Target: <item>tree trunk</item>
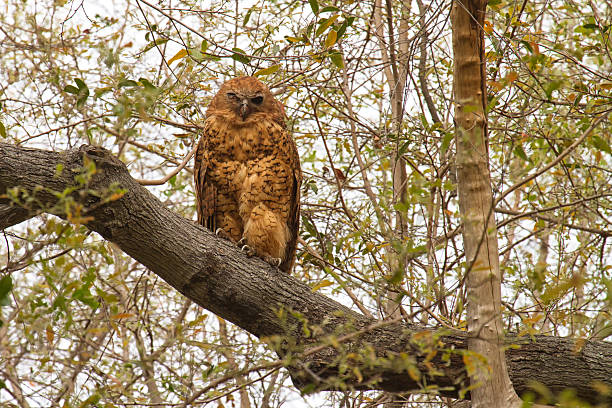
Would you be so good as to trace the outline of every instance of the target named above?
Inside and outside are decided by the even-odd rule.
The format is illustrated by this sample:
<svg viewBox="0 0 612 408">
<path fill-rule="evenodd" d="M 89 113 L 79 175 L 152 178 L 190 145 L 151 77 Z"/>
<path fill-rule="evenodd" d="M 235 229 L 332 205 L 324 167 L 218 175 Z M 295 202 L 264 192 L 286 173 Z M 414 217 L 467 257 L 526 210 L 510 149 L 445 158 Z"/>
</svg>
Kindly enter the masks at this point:
<svg viewBox="0 0 612 408">
<path fill-rule="evenodd" d="M 521 403 L 513 388 L 508 374 L 503 348 L 503 327 L 501 317 L 501 282 L 496 227 L 494 219 L 494 205 L 488 164 L 484 40 L 483 27 L 487 0 L 469 0 L 465 2 L 454 2 L 451 13 L 453 37 L 455 112 L 455 134 L 457 150 L 456 160 L 459 206 L 464 226 L 463 234 L 466 262 L 468 349 L 476 354 L 466 357 L 474 365 L 469 372 L 473 407 L 520 407 Z M 480 355 L 486 359 L 482 364 L 479 360 Z"/>
<path fill-rule="evenodd" d="M 217 237 L 199 225 L 172 212 L 130 176 L 125 165 L 104 149 L 88 146 L 60 153 L 20 147 L 0 143 L 0 205 L 9 205 L 8 190 L 13 197 L 19 188 L 20 206 L 32 212 L 46 211 L 68 219 L 66 202 L 59 206 L 58 192 L 75 187 L 65 196 L 82 206 L 81 221 L 147 267 L 194 302 L 268 342 L 282 357 L 292 350 L 291 359 L 286 362 L 295 384 L 300 387 L 313 383 L 319 389 L 337 389 L 342 384 L 359 389 L 375 389 L 396 392 L 426 392 L 436 392 L 447 397 L 471 396 L 464 392 L 469 384 L 463 354 L 467 347 L 467 335 L 463 332 L 428 328 L 420 326 L 378 321 L 355 312 L 340 304 L 315 292 L 308 286 L 256 257 L 248 258 L 233 244 Z M 528 391 L 530 381 L 540 382 L 554 394 L 571 387 L 583 401 L 594 403 L 600 398 L 591 386 L 596 382 L 612 387 L 612 344 L 542 336 L 508 340 L 521 346 L 508 348 L 507 356 L 510 375 L 519 394 Z M 84 161 L 96 163 L 96 170 L 89 180 L 79 184 L 74 177 L 82 173 Z M 122 197 L 107 194 L 119 185 L 127 192 Z M 0 220 L 0 230 L 12 225 L 8 218 Z M 332 333 L 336 341 L 328 340 Z M 612 403 L 612 395 L 605 400 Z"/>
</svg>

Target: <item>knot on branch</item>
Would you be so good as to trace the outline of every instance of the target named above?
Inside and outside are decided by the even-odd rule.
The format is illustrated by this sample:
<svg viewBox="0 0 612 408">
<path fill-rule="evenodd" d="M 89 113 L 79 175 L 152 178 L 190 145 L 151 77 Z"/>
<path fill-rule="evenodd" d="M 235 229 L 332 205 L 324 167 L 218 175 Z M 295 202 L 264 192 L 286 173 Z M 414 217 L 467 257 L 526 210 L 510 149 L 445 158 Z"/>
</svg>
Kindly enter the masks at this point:
<svg viewBox="0 0 612 408">
<path fill-rule="evenodd" d="M 202 264 L 201 268 L 199 269 L 192 275 L 188 279 L 181 289 L 181 293 L 190 294 L 196 293 L 199 289 L 208 287 L 207 283 L 210 279 L 211 275 L 217 274 L 220 266 L 214 254 L 210 252 L 204 252 L 204 255 L 201 260 Z"/>
<path fill-rule="evenodd" d="M 95 163 L 97 167 L 105 168 L 106 167 L 119 168 L 123 170 L 128 171 L 124 163 L 113 155 L 110 151 L 104 148 L 99 146 L 89 145 L 83 145 L 77 150 L 85 162 L 85 156 L 91 160 Z"/>
</svg>

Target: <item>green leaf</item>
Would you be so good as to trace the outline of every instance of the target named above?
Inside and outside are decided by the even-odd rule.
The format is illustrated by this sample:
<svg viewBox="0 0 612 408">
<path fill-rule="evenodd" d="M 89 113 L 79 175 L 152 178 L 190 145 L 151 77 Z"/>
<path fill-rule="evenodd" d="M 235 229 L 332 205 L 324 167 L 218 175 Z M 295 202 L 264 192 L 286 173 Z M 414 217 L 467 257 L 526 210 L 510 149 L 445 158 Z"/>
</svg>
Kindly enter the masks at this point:
<svg viewBox="0 0 612 408">
<path fill-rule="evenodd" d="M 62 311 L 66 311 L 67 309 L 67 301 L 66 297 L 62 294 L 60 293 L 54 300 L 52 304 L 53 309 L 58 309 Z"/>
<path fill-rule="evenodd" d="M 312 10 L 315 15 L 318 15 L 319 13 L 319 5 L 317 0 L 308 0 L 309 3 Z"/>
<path fill-rule="evenodd" d="M 239 48 L 232 48 L 232 51 L 234 51 L 234 54 L 230 57 L 233 59 L 239 62 L 246 64 L 250 62 L 250 57 L 246 56 L 246 52 Z"/>
<path fill-rule="evenodd" d="M 300 391 L 301 395 L 308 395 L 314 393 L 316 390 L 316 385 L 312 383 L 308 384 L 306 384 L 306 385 L 300 388 Z"/>
<path fill-rule="evenodd" d="M 598 150 L 603 151 L 609 154 L 612 154 L 612 150 L 608 142 L 604 139 L 596 135 L 592 135 L 592 142 L 593 146 L 597 148 Z"/>
<path fill-rule="evenodd" d="M 250 20 L 251 15 L 254 10 L 254 7 L 251 7 L 244 17 L 242 25 L 245 26 L 247 25 L 249 20 Z"/>
<path fill-rule="evenodd" d="M 67 85 L 63 90 L 68 93 L 77 95 L 78 93 L 79 95 L 79 89 L 72 85 Z"/>
<path fill-rule="evenodd" d="M 200 52 L 203 54 L 205 54 L 208 48 L 208 43 L 206 39 L 203 39 L 200 46 Z"/>
<path fill-rule="evenodd" d="M 97 404 L 98 404 L 102 397 L 100 393 L 96 392 L 90 396 L 84 401 L 80 404 L 79 408 L 83 408 L 87 407 L 98 406 Z"/>
<path fill-rule="evenodd" d="M 6 129 L 4 125 L 0 120 L 0 136 L 4 138 L 8 137 L 7 136 L 7 134 Z"/>
<path fill-rule="evenodd" d="M 94 91 L 94 96 L 97 98 L 101 97 L 103 95 L 108 92 L 112 91 L 114 89 L 111 87 L 103 87 L 101 88 L 96 88 Z"/>
<path fill-rule="evenodd" d="M 454 137 L 453 133 L 449 132 L 448 132 L 444 134 L 444 135 L 441 146 L 441 154 L 444 155 L 448 149 L 450 145 L 450 144 Z"/>
<path fill-rule="evenodd" d="M 337 7 L 333 6 L 327 6 L 322 9 L 321 9 L 319 13 L 330 12 L 337 12 L 341 10 Z"/>
<path fill-rule="evenodd" d="M 72 298 L 80 301 L 94 310 L 98 308 L 100 304 L 95 300 L 91 293 L 89 289 L 89 285 L 83 285 L 83 286 L 75 290 L 72 295 Z"/>
<path fill-rule="evenodd" d="M 318 186 L 317 186 L 315 181 L 311 181 L 308 185 L 309 188 L 316 194 L 318 194 Z"/>
<path fill-rule="evenodd" d="M 530 161 L 525 151 L 522 146 L 516 146 L 513 151 L 516 156 L 517 156 L 525 161 Z"/>
<path fill-rule="evenodd" d="M 562 83 L 562 81 L 558 80 L 553 80 L 548 83 L 544 88 L 545 94 L 546 92 L 547 99 L 551 99 L 552 94 L 555 90 L 559 89 Z"/>
<path fill-rule="evenodd" d="M 398 150 L 397 156 L 402 156 L 410 147 L 411 142 L 410 141 L 406 141 Z"/>
<path fill-rule="evenodd" d="M 75 78 L 74 80 L 77 85 L 79 89 L 79 90 L 88 89 L 87 85 L 84 82 L 84 81 L 78 78 Z"/>
<path fill-rule="evenodd" d="M 534 52 L 533 48 L 532 47 L 529 42 L 522 40 L 519 42 L 533 54 Z"/>
<path fill-rule="evenodd" d="M 5 275 L 0 281 L 0 306 L 6 306 L 10 304 L 10 299 L 9 295 L 13 287 L 12 279 L 10 275 Z"/>
<path fill-rule="evenodd" d="M 219 56 L 211 54 L 205 54 L 204 57 L 205 60 L 215 61 L 219 61 L 222 59 Z"/>
<path fill-rule="evenodd" d="M 330 56 L 329 56 L 333 64 L 337 67 L 341 69 L 344 68 L 344 63 L 342 55 L 340 52 L 335 51 L 330 54 Z"/>
<path fill-rule="evenodd" d="M 340 15 L 334 15 L 326 19 L 324 19 L 320 21 L 320 25 L 317 29 L 315 33 L 315 36 L 319 36 L 336 21 L 339 16 Z"/>
<path fill-rule="evenodd" d="M 350 24 L 348 19 L 341 24 L 337 31 L 337 36 L 338 40 L 340 39 L 345 32 L 347 28 Z"/>
<path fill-rule="evenodd" d="M 60 163 L 56 165 L 55 177 L 60 177 L 64 169 L 64 165 L 61 163 Z"/>
<path fill-rule="evenodd" d="M 280 63 L 276 65 L 270 66 L 270 67 L 259 70 L 256 72 L 255 72 L 254 76 L 263 76 L 272 74 L 278 71 L 280 67 Z"/>
<path fill-rule="evenodd" d="M 136 82 L 137 81 L 124 79 L 124 80 L 119 81 L 118 86 L 119 88 L 124 87 L 134 87 L 138 86 L 138 83 Z"/>
<path fill-rule="evenodd" d="M 145 78 L 139 78 L 139 82 L 144 88 L 152 90 L 157 90 L 157 87 L 156 87 L 149 81 Z"/>
<path fill-rule="evenodd" d="M 82 108 L 85 104 L 90 93 L 88 88 L 84 81 L 78 78 L 75 78 L 74 82 L 78 85 L 78 89 L 71 85 L 65 86 L 64 91 L 78 96 L 76 106 L 78 109 Z"/>
<path fill-rule="evenodd" d="M 198 61 L 198 62 L 203 60 L 204 58 L 204 54 L 201 53 L 199 49 L 200 48 L 193 48 L 189 50 L 189 55 L 193 60 Z"/>
<path fill-rule="evenodd" d="M 143 53 L 148 51 L 156 47 L 157 46 L 162 45 L 168 41 L 168 39 L 159 39 L 159 38 L 154 41 L 148 43 L 145 47 L 143 51 Z"/>
<path fill-rule="evenodd" d="M 489 0 L 488 2 L 488 6 L 496 6 L 500 4 L 501 4 L 501 0 Z"/>
</svg>

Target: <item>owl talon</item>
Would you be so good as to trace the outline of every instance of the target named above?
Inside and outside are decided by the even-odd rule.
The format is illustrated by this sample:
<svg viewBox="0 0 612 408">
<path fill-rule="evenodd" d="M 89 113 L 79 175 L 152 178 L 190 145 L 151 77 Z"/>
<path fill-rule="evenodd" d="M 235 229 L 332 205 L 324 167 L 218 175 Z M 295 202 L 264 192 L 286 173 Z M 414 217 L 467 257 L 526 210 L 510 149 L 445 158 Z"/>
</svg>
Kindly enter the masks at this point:
<svg viewBox="0 0 612 408">
<path fill-rule="evenodd" d="M 243 237 L 236 243 L 240 246 L 246 246 L 246 237 Z"/>
<path fill-rule="evenodd" d="M 241 252 L 242 251 L 248 256 L 246 257 L 251 257 L 255 255 L 256 254 L 255 250 L 247 245 L 243 245 L 241 248 Z"/>
<path fill-rule="evenodd" d="M 266 256 L 263 259 L 268 263 L 278 268 L 281 264 L 282 263 L 282 259 L 281 258 L 277 258 Z"/>
<path fill-rule="evenodd" d="M 215 235 L 223 239 L 230 240 L 232 240 L 231 239 L 228 233 L 222 228 L 217 228 L 215 232 Z"/>
</svg>

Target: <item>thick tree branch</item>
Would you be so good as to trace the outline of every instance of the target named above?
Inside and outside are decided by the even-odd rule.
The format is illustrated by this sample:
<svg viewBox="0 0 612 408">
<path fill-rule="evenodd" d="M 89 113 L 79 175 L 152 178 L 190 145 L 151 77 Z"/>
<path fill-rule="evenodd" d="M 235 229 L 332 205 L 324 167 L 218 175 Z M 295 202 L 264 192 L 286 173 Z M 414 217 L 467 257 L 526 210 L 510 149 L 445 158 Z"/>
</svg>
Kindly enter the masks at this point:
<svg viewBox="0 0 612 408">
<path fill-rule="evenodd" d="M 302 359 L 290 359 L 288 368 L 297 386 L 313 383 L 320 389 L 333 389 L 340 384 L 334 380 L 339 377 L 348 385 L 360 389 L 379 389 L 397 392 L 424 392 L 424 386 L 443 395 L 457 398 L 461 389 L 467 387 L 467 376 L 463 360 L 467 341 L 465 333 L 392 323 L 379 322 L 355 312 L 342 305 L 311 290 L 308 286 L 257 258 L 248 258 L 230 242 L 219 239 L 201 226 L 170 211 L 156 198 L 131 178 L 125 166 L 104 149 L 88 146 L 60 153 L 20 147 L 0 143 L 0 195 L 6 205 L 9 191 L 28 209 L 21 212 L 2 212 L 17 220 L 27 218 L 26 214 L 43 211 L 86 223 L 88 227 L 116 244 L 183 294 L 198 304 L 261 338 L 266 338 L 281 356 L 295 355 L 327 340 L 332 346 L 319 348 Z M 573 387 L 581 399 L 593 403 L 599 399 L 592 387 L 596 382 L 612 387 L 612 344 L 604 342 L 577 342 L 573 339 L 538 336 L 527 339 L 513 339 L 512 343 L 521 345 L 505 352 L 512 382 L 519 395 L 528 390 L 530 381 L 540 382 L 554 392 Z M 96 172 L 82 170 L 84 161 L 96 163 Z M 119 186 L 126 191 L 124 196 L 108 194 Z M 0 217 L 0 225 L 5 227 L 14 222 Z M 339 343 L 330 340 L 330 333 L 345 340 Z M 73 208 L 76 212 L 66 215 L 65 208 Z M 341 374 L 339 363 L 347 368 Z"/>
<path fill-rule="evenodd" d="M 20 223 L 32 217 L 36 214 L 29 211 L 23 208 L 10 205 L 8 200 L 4 200 L 0 197 L 0 230 L 2 230 L 9 227 Z"/>
</svg>

